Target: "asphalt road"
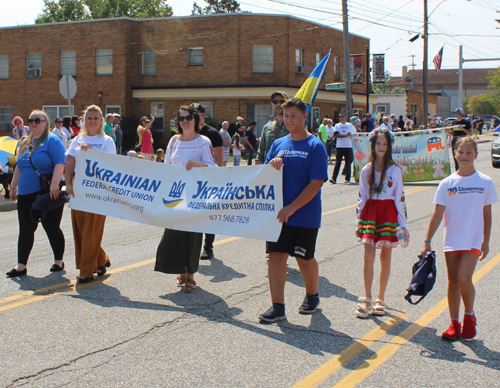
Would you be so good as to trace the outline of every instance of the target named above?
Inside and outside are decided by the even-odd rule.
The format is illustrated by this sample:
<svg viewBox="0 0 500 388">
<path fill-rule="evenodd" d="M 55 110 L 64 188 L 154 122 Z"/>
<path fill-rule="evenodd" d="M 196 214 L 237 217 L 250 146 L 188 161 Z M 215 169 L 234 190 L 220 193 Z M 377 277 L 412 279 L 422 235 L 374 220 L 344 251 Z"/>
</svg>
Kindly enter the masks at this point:
<svg viewBox="0 0 500 388">
<path fill-rule="evenodd" d="M 257 316 L 270 306 L 263 241 L 217 236 L 214 261 L 202 262 L 196 278 L 199 287 L 194 294 L 183 294 L 176 285 L 174 276 L 153 272 L 153 265 L 156 248 L 162 233 L 161 229 L 111 218 L 107 219 L 103 245 L 113 263 L 108 275 L 92 284 L 75 287 L 74 251 L 69 210 L 65 211 L 62 224 L 66 237 L 66 271 L 51 274 L 52 254 L 43 229 L 37 231 L 35 244 L 28 266 L 28 276 L 18 279 L 0 278 L 0 387 L 246 387 L 404 387 L 487 387 L 500 386 L 500 344 L 498 307 L 500 303 L 500 243 L 496 237 L 500 228 L 500 204 L 493 205 L 493 230 L 489 256 L 478 265 L 476 273 L 476 313 L 478 317 L 478 336 L 470 341 L 444 342 L 438 335 L 449 326 L 446 298 L 447 277 L 441 243 L 442 227 L 437 231 L 433 248 L 437 251 L 438 282 L 426 299 L 414 307 L 403 299 L 411 277 L 411 269 L 421 248 L 433 207 L 432 202 L 437 182 L 406 184 L 411 243 L 408 249 L 394 249 L 391 278 L 386 297 L 390 309 L 387 317 L 353 318 L 357 299 L 363 292 L 362 263 L 363 251 L 353 234 L 358 187 L 354 183 L 332 185 L 326 182 L 322 193 L 324 217 L 318 239 L 316 256 L 320 266 L 320 292 L 322 309 L 312 316 L 299 315 L 297 309 L 304 296 L 303 282 L 294 259 L 290 259 L 286 291 L 287 321 L 269 325 L 258 323 Z M 0 267 L 4 273 L 15 265 L 18 228 L 17 212 L 0 212 Z M 476 167 L 493 178 L 497 188 L 500 184 L 499 172 L 491 167 L 489 151 L 492 143 L 482 143 Z"/>
</svg>

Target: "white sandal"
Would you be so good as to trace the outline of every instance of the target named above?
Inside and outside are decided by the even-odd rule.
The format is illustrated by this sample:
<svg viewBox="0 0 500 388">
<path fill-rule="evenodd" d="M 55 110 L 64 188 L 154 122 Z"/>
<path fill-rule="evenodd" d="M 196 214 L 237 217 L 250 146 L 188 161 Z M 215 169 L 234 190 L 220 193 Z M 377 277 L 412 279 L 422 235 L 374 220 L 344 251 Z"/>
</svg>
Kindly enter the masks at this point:
<svg viewBox="0 0 500 388">
<path fill-rule="evenodd" d="M 377 298 L 374 302 L 374 307 L 373 314 L 375 315 L 382 316 L 386 315 L 386 313 L 385 309 L 389 308 L 388 307 L 388 306 L 383 299 Z"/>
<path fill-rule="evenodd" d="M 367 318 L 373 311 L 373 303 L 371 299 L 366 297 L 359 297 L 358 301 L 360 302 L 357 306 L 356 313 L 355 311 L 355 316 L 359 318 Z M 363 303 L 367 303 L 368 307 L 364 306 Z"/>
</svg>

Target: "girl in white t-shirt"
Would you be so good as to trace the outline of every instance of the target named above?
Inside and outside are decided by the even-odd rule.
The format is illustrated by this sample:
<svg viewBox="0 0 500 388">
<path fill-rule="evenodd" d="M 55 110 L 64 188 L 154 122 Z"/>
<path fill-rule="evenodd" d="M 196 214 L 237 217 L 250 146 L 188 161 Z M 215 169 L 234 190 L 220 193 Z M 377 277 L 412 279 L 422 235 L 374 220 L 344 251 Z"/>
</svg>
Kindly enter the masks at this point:
<svg viewBox="0 0 500 388">
<path fill-rule="evenodd" d="M 448 302 L 451 319 L 451 325 L 442 335 L 443 339 L 455 340 L 460 336 L 466 339 L 474 338 L 476 334 L 476 318 L 473 310 L 475 295 L 475 291 L 472 279 L 477 261 L 485 258 L 489 252 L 489 244 L 492 221 L 491 205 L 499 200 L 493 182 L 489 177 L 474 169 L 474 162 L 478 154 L 476 142 L 470 137 L 465 137 L 456 142 L 455 155 L 459 168 L 455 173 L 441 181 L 437 190 L 434 200 L 436 207 L 429 224 L 422 255 L 431 251 L 431 240 L 439 226 L 444 215 L 444 249 L 448 274 Z M 461 297 L 464 303 L 465 314 L 462 328 L 459 320 L 460 302 Z"/>
<path fill-rule="evenodd" d="M 394 141 L 394 133 L 384 128 L 380 130 L 374 129 L 370 135 L 371 148 L 370 161 L 360 172 L 359 187 L 359 199 L 357 209 L 358 226 L 356 232 L 360 243 L 364 245 L 364 278 L 365 296 L 359 298 L 355 316 L 361 318 L 367 318 L 370 314 L 379 315 L 385 315 L 387 306 L 384 300 L 386 288 L 389 280 L 392 249 L 398 246 L 398 240 L 397 233 L 400 228 L 404 233 L 404 239 L 407 244 L 409 240 L 409 234 L 407 230 L 407 215 L 401 168 L 392 161 L 391 145 Z M 378 247 L 380 251 L 381 271 L 378 297 L 372 302 L 372 286 L 374 274 L 374 263 Z"/>
</svg>

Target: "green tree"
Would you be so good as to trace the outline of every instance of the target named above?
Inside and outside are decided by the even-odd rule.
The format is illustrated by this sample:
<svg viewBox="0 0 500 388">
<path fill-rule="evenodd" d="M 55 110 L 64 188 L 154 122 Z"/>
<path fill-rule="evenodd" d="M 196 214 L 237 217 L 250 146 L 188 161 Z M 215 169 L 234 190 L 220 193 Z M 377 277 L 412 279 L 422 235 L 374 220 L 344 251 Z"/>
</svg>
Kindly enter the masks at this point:
<svg viewBox="0 0 500 388">
<path fill-rule="evenodd" d="M 372 91 L 375 94 L 398 94 L 405 93 L 405 89 L 402 88 L 397 86 L 391 89 L 389 87 L 387 83 L 392 77 L 392 75 L 389 71 L 385 71 L 385 82 L 381 83 L 371 83 Z"/>
<path fill-rule="evenodd" d="M 487 115 L 500 115 L 500 96 L 497 94 L 487 94 L 485 95 L 477 95 L 470 97 L 468 102 L 467 107 L 468 112 L 472 114 Z"/>
<path fill-rule="evenodd" d="M 146 18 L 165 17 L 172 16 L 172 8 L 167 5 L 165 0 L 58 0 L 44 0 L 44 5 L 43 12 L 36 18 L 35 23 L 47 23 L 73 21 L 95 19 L 123 17 L 138 18 Z"/>
<path fill-rule="evenodd" d="M 497 70 L 493 70 L 489 72 L 487 78 L 489 81 L 488 89 L 496 89 L 500 94 L 500 66 Z"/>
<path fill-rule="evenodd" d="M 240 5 L 237 1 L 233 0 L 205 0 L 204 2 L 208 5 L 204 7 L 199 6 L 195 1 L 193 4 L 193 11 L 192 9 L 193 14 L 197 14 L 201 15 L 201 14 L 224 13 L 229 13 L 242 12 Z"/>
</svg>

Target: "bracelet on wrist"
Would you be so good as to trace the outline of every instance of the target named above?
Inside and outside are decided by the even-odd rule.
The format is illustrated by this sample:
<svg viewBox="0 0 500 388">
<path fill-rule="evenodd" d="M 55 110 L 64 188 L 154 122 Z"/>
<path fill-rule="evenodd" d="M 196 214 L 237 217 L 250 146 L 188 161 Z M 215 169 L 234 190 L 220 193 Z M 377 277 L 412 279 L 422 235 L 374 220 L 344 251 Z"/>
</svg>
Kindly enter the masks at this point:
<svg viewBox="0 0 500 388">
<path fill-rule="evenodd" d="M 429 242 L 430 244 L 431 240 L 424 240 L 424 242 Z"/>
</svg>

